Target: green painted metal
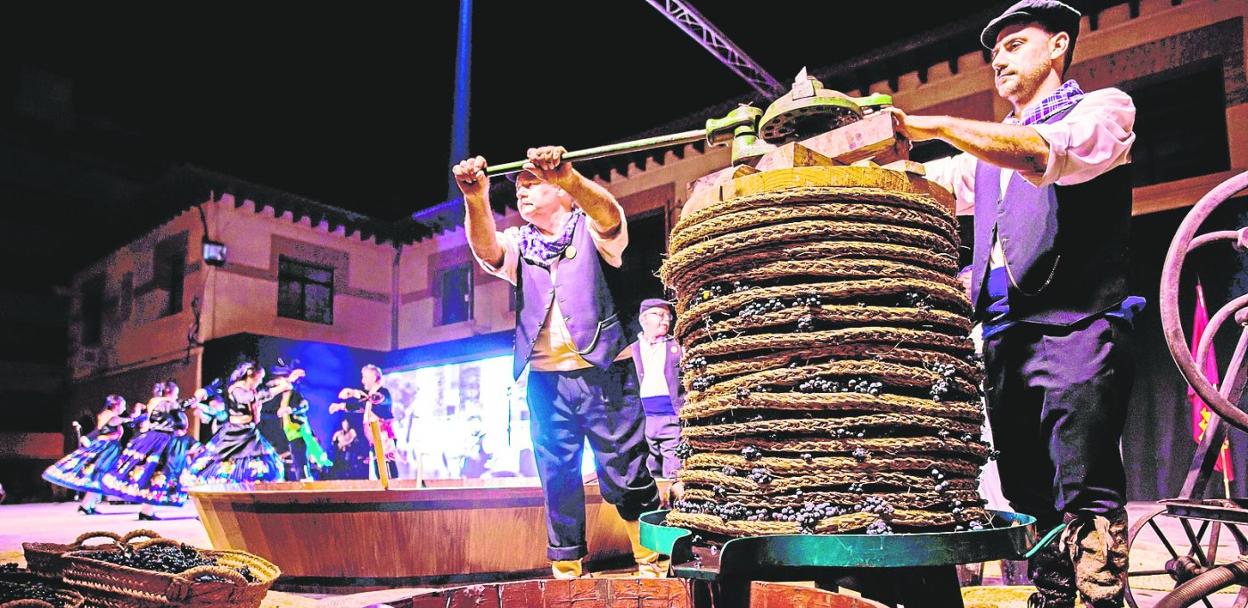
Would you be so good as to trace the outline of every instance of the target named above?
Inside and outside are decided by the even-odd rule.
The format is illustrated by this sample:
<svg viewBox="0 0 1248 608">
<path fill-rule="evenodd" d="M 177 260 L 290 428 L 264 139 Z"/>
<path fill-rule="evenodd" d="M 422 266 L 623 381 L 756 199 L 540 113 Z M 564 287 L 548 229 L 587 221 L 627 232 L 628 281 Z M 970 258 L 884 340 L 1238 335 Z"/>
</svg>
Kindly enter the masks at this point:
<svg viewBox="0 0 1248 608">
<path fill-rule="evenodd" d="M 1023 556 L 1023 558 L 1030 560 L 1035 554 L 1059 537 L 1062 532 L 1066 529 L 1067 523 L 1062 523 L 1051 530 L 1043 537 L 1028 551 Z"/>
<path fill-rule="evenodd" d="M 686 529 L 667 526 L 663 524 L 668 510 L 646 512 L 640 516 L 640 536 L 641 544 L 646 547 L 665 555 L 673 555 L 673 545 L 682 538 L 692 536 L 692 532 Z"/>
<path fill-rule="evenodd" d="M 864 109 L 870 108 L 877 109 L 894 105 L 890 95 L 879 93 L 873 93 L 863 97 L 853 98 L 853 101 L 859 106 Z"/>
<path fill-rule="evenodd" d="M 826 567 L 831 568 L 890 568 L 939 566 L 1006 559 L 1022 559 L 1038 544 L 1034 517 L 1009 512 L 991 511 L 993 524 L 981 530 L 952 532 L 912 533 L 881 535 L 852 534 L 800 535 L 777 535 L 728 539 L 717 552 L 719 559 L 718 576 L 738 575 L 762 568 Z M 678 553 L 691 555 L 692 531 L 661 525 L 667 511 L 656 511 L 644 515 L 641 520 L 642 541 L 648 548 L 674 556 Z M 667 528 L 678 532 L 664 532 L 655 528 Z M 1044 542 L 1053 540 L 1050 534 Z"/>
<path fill-rule="evenodd" d="M 563 155 L 563 160 L 568 161 L 590 160 L 620 154 L 625 154 L 666 147 L 682 145 L 701 141 L 707 138 L 707 130 L 699 129 L 679 133 L 612 144 L 568 152 Z M 489 166 L 486 171 L 487 175 L 492 176 L 503 175 L 520 172 L 528 160 L 523 160 L 497 165 Z"/>
</svg>

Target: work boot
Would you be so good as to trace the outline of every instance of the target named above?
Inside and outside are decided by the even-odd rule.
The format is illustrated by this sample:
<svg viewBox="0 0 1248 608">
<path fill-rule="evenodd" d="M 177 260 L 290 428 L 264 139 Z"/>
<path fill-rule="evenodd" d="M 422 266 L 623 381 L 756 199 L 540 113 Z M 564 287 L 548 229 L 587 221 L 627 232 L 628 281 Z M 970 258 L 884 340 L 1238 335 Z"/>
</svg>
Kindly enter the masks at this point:
<svg viewBox="0 0 1248 608">
<path fill-rule="evenodd" d="M 574 560 L 556 560 L 551 562 L 552 574 L 553 578 L 559 580 L 570 580 L 584 578 L 582 559 L 576 559 Z"/>
<path fill-rule="evenodd" d="M 1074 566 L 1076 587 L 1085 605 L 1091 608 L 1117 608 L 1122 607 L 1128 568 L 1127 543 L 1127 513 L 1121 508 L 1103 515 L 1088 513 L 1070 514 L 1066 516 L 1068 527 L 1063 536 L 1063 546 L 1067 549 Z"/>
<path fill-rule="evenodd" d="M 1028 608 L 1074 608 L 1076 593 L 1073 565 L 1068 554 L 1058 540 L 1054 539 L 1034 555 L 1028 563 L 1028 572 L 1037 590 L 1028 599 Z"/>
<path fill-rule="evenodd" d="M 640 541 L 640 531 L 639 520 L 624 520 L 625 526 L 630 542 L 634 559 L 638 567 L 638 578 L 666 578 L 670 561 L 663 558 L 661 554 L 643 546 Z"/>
</svg>

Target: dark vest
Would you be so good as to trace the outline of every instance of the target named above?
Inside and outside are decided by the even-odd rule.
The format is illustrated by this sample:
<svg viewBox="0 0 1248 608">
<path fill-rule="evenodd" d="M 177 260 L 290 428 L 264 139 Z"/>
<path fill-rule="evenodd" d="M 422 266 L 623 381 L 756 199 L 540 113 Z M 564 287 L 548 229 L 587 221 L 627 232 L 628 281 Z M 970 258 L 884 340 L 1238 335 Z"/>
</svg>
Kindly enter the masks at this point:
<svg viewBox="0 0 1248 608">
<path fill-rule="evenodd" d="M 513 372 L 517 379 L 531 358 L 537 338 L 556 298 L 574 345 L 584 360 L 605 371 L 625 346 L 622 327 L 616 314 L 614 302 L 605 278 L 606 273 L 614 270 L 600 256 L 586 225 L 587 217 L 581 214 L 574 229 L 571 247 L 576 252 L 573 257 L 566 255 L 558 262 L 557 281 L 552 283 L 549 270 L 528 262 L 521 256 L 517 278 L 515 349 Z"/>
<path fill-rule="evenodd" d="M 1070 325 L 1115 307 L 1127 296 L 1127 254 L 1132 197 L 1129 165 L 1120 166 L 1087 182 L 1071 186 L 1050 185 L 1037 188 L 1015 173 L 1008 183 L 1004 197 L 1000 196 L 1000 168 L 979 160 L 975 177 L 975 237 L 972 273 L 972 297 L 977 317 L 982 319 L 988 302 L 983 288 L 995 230 L 999 236 L 1009 275 L 1009 320 L 1054 325 Z M 1074 106 L 1047 118 L 1048 123 L 1061 121 Z"/>
</svg>

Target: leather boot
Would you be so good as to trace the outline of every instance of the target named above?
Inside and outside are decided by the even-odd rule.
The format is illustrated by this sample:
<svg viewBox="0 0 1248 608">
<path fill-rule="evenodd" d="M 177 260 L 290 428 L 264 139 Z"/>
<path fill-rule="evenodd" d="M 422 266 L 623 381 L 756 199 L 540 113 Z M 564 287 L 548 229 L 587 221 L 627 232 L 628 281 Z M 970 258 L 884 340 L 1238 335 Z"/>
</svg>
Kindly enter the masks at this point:
<svg viewBox="0 0 1248 608">
<path fill-rule="evenodd" d="M 1037 590 L 1028 599 L 1028 608 L 1074 608 L 1076 593 L 1073 564 L 1059 539 L 1055 539 L 1032 557 L 1028 565 L 1028 572 Z"/>
<path fill-rule="evenodd" d="M 1085 605 L 1091 608 L 1118 608 L 1122 606 L 1127 578 L 1128 563 L 1127 548 L 1127 513 L 1121 508 L 1103 515 L 1088 513 L 1067 515 L 1068 527 L 1063 536 L 1063 542 L 1074 566 L 1076 588 Z"/>
</svg>

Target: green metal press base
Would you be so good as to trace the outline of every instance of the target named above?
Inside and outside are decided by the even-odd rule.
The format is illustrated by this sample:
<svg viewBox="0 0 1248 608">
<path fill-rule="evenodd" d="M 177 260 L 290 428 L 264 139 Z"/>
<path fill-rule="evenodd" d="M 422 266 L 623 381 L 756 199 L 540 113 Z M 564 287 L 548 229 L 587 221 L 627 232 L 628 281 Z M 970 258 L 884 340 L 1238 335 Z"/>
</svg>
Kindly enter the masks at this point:
<svg viewBox="0 0 1248 608">
<path fill-rule="evenodd" d="M 641 541 L 644 546 L 672 557 L 673 574 L 701 583 L 705 594 L 714 598 L 716 606 L 747 606 L 750 581 L 814 580 L 821 588 L 834 589 L 845 586 L 884 604 L 904 604 L 906 608 L 935 607 L 946 608 L 963 606 L 954 565 L 1002 559 L 1024 559 L 1057 535 L 1058 529 L 1038 540 L 1033 516 L 992 510 L 992 525 L 976 531 L 888 534 L 779 535 L 733 538 L 663 525 L 668 511 L 655 511 L 641 515 Z"/>
</svg>

